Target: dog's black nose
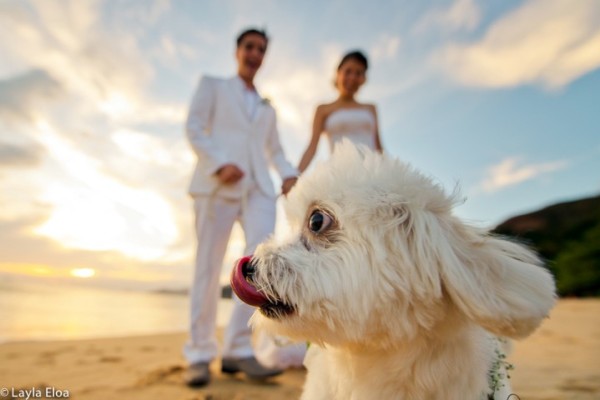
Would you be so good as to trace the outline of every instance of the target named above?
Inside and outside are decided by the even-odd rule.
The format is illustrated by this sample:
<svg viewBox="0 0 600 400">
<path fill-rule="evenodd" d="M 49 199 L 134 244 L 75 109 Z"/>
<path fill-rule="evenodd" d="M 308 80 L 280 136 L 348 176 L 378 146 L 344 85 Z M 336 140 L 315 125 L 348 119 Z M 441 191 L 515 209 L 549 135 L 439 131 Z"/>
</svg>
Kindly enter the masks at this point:
<svg viewBox="0 0 600 400">
<path fill-rule="evenodd" d="M 242 274 L 244 278 L 248 281 L 252 281 L 253 276 L 256 271 L 256 267 L 255 263 L 253 259 L 248 260 L 250 261 L 245 262 L 242 266 Z"/>
</svg>

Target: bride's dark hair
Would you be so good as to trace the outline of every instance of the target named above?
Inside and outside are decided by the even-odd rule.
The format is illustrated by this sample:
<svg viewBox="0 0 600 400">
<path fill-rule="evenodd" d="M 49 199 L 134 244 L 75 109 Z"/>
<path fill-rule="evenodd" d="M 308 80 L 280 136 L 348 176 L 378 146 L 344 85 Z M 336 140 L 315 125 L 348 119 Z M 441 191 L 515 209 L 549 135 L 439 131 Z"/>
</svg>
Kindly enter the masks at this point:
<svg viewBox="0 0 600 400">
<path fill-rule="evenodd" d="M 339 71 L 343 65 L 345 63 L 349 60 L 352 60 L 356 61 L 364 66 L 366 71 L 368 68 L 368 62 L 367 58 L 361 51 L 355 50 L 350 52 L 349 52 L 343 56 L 338 66 L 337 70 Z"/>
</svg>

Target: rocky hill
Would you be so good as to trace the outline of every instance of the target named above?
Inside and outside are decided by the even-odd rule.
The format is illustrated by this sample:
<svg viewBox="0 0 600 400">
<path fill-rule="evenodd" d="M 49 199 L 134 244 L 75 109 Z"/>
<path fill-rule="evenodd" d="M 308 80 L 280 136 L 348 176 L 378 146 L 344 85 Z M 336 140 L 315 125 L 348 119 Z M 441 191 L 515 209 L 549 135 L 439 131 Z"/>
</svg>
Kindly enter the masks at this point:
<svg viewBox="0 0 600 400">
<path fill-rule="evenodd" d="M 496 227 L 494 233 L 514 237 L 536 249 L 547 262 L 547 266 L 555 275 L 560 296 L 600 296 L 600 196 L 556 204 L 531 213 L 510 218 Z"/>
</svg>

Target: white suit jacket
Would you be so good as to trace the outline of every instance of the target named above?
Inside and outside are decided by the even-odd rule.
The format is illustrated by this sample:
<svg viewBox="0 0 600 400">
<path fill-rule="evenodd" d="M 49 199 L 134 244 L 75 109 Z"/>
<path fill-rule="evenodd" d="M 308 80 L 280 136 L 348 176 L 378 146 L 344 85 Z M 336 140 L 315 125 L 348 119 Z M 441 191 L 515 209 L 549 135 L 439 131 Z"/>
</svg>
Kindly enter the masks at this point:
<svg viewBox="0 0 600 400">
<path fill-rule="evenodd" d="M 275 197 L 275 193 L 269 173 L 269 164 L 275 168 L 282 179 L 298 175 L 298 171 L 286 159 L 278 137 L 275 110 L 265 101 L 261 99 L 253 119 L 248 115 L 243 90 L 243 84 L 238 76 L 228 79 L 222 79 L 204 76 L 201 80 L 190 107 L 186 125 L 187 137 L 198 159 L 189 190 L 191 195 L 214 195 L 230 198 L 241 198 L 244 190 L 251 184 L 256 184 L 260 190 L 268 196 Z M 244 173 L 243 179 L 231 185 L 221 185 L 214 173 L 222 166 L 230 163 L 237 165 Z"/>
</svg>

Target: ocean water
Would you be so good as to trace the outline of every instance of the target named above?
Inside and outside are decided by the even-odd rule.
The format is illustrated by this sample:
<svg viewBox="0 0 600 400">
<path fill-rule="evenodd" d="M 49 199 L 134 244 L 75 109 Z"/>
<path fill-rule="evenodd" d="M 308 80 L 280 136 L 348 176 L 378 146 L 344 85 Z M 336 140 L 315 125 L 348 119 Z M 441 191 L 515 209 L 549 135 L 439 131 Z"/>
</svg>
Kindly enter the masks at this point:
<svg viewBox="0 0 600 400">
<path fill-rule="evenodd" d="M 58 340 L 109 337 L 163 333 L 186 332 L 188 327 L 189 300 L 187 295 L 114 289 L 107 289 L 56 283 L 26 282 L 12 279 L 0 281 L 0 342 L 31 340 Z M 218 325 L 223 326 L 228 320 L 231 310 L 231 300 L 222 299 L 219 303 Z"/>
</svg>

